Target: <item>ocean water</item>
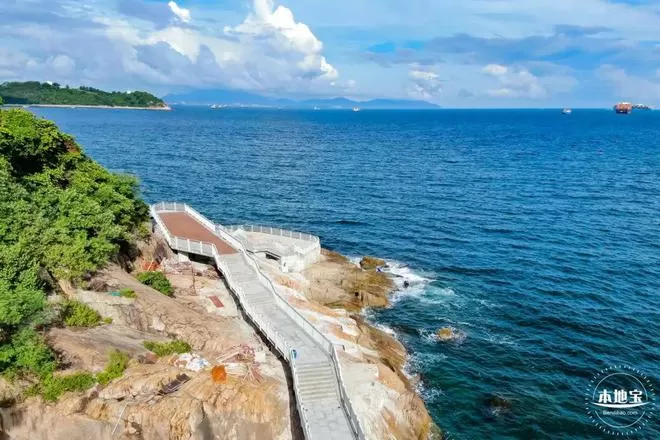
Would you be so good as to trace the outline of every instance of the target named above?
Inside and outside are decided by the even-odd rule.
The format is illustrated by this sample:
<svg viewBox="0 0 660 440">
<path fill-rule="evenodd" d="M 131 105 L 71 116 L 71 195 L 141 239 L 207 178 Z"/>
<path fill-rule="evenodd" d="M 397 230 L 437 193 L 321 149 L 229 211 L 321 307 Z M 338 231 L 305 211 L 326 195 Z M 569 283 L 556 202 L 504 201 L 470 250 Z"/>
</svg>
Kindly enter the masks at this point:
<svg viewBox="0 0 660 440">
<path fill-rule="evenodd" d="M 336 111 L 216 110 L 178 107 L 173 112 L 43 109 L 35 110 L 74 135 L 92 157 L 113 170 L 133 173 L 141 179 L 144 196 L 150 201 L 185 201 L 215 220 L 227 224 L 246 222 L 274 225 L 318 234 L 325 246 L 352 256 L 371 254 L 389 259 L 400 286 L 391 308 L 368 312 L 369 318 L 396 334 L 412 353 L 407 371 L 421 379 L 420 390 L 436 423 L 454 439 L 587 439 L 614 438 L 596 429 L 583 407 L 592 376 L 604 368 L 625 364 L 644 372 L 656 387 L 660 387 L 660 112 L 639 112 L 623 117 L 604 110 L 578 110 L 566 117 L 556 110 L 428 111 Z M 657 414 L 635 438 L 660 439 L 660 419 Z M 453 342 L 439 342 L 434 332 L 449 325 L 461 336 Z M 511 406 L 498 412 L 491 404 L 494 395 L 506 399 Z"/>
</svg>

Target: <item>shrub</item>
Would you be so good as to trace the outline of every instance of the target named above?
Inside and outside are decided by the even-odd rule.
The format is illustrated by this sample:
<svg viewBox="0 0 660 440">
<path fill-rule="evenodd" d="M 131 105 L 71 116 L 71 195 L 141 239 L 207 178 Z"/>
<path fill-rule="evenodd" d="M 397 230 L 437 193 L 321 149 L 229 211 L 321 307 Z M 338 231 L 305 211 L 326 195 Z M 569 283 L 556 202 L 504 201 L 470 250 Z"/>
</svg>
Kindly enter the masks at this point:
<svg viewBox="0 0 660 440">
<path fill-rule="evenodd" d="M 131 298 L 136 298 L 137 296 L 133 289 L 128 288 L 124 288 L 120 290 L 119 289 L 119 293 L 120 297 Z"/>
<path fill-rule="evenodd" d="M 115 350 L 110 353 L 110 357 L 103 372 L 99 373 L 97 377 L 98 382 L 104 385 L 108 383 L 114 379 L 122 376 L 128 365 L 130 359 L 128 355 L 117 350 Z"/>
<path fill-rule="evenodd" d="M 67 326 L 78 327 L 92 327 L 98 325 L 102 319 L 101 315 L 93 309 L 85 304 L 74 300 L 70 300 L 63 303 L 62 314 L 62 318 Z"/>
<path fill-rule="evenodd" d="M 174 289 L 169 281 L 162 272 L 151 271 L 149 272 L 142 272 L 137 275 L 137 279 L 142 283 L 168 296 L 172 296 Z"/>
<path fill-rule="evenodd" d="M 78 373 L 65 376 L 57 376 L 49 375 L 42 381 L 41 388 L 41 393 L 45 400 L 52 401 L 56 401 L 63 393 L 71 391 L 74 392 L 85 391 L 94 385 L 96 381 L 93 375 L 85 372 L 86 373 Z"/>
<path fill-rule="evenodd" d="M 10 342 L 5 344 L 0 345 L 0 371 L 11 378 L 19 374 L 28 372 L 44 377 L 52 373 L 56 367 L 55 357 L 52 351 L 46 344 L 43 338 L 31 328 L 25 328 L 13 335 Z"/>
<path fill-rule="evenodd" d="M 47 305 L 46 294 L 57 279 L 80 281 L 93 271 L 102 267 L 122 251 L 129 248 L 139 226 L 147 220 L 148 208 L 139 198 L 137 181 L 131 177 L 112 174 L 86 156 L 72 137 L 61 132 L 56 125 L 24 110 L 0 110 L 0 374 L 33 373 L 43 376 L 54 369 L 54 356 L 32 329 L 38 325 L 45 327 L 51 324 L 43 322 L 43 312 Z M 90 319 L 79 321 L 70 317 L 69 324 L 94 322 L 94 313 L 82 313 Z M 75 317 L 77 308 L 69 310 Z"/>
<path fill-rule="evenodd" d="M 145 341 L 144 344 L 145 348 L 146 348 L 160 357 L 175 354 L 187 353 L 191 351 L 191 346 L 187 343 L 183 341 L 178 340 L 174 340 L 174 341 L 162 343 L 151 341 Z"/>
</svg>

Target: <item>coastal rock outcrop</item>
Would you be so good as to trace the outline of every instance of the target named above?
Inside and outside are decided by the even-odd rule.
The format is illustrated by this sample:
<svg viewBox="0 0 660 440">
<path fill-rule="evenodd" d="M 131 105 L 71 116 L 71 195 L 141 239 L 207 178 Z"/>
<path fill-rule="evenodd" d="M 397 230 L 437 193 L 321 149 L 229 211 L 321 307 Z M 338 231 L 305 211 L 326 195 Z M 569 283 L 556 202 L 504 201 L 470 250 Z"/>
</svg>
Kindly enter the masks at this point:
<svg viewBox="0 0 660 440">
<path fill-rule="evenodd" d="M 391 335 L 370 324 L 357 312 L 367 306 L 388 306 L 388 296 L 395 286 L 386 273 L 363 270 L 339 254 L 324 249 L 321 260 L 303 272 L 283 274 L 273 265 L 264 260 L 259 261 L 263 270 L 279 287 L 280 294 L 322 332 L 343 349 L 339 354 L 347 391 L 368 439 L 415 439 L 442 438 L 440 430 L 433 422 L 413 383 L 404 372 L 407 356 L 404 346 Z"/>
<path fill-rule="evenodd" d="M 322 254 L 322 260 L 308 268 L 304 273 L 304 285 L 294 286 L 296 290 L 303 290 L 306 297 L 314 302 L 334 308 L 342 308 L 346 310 L 356 312 L 365 307 L 385 307 L 389 305 L 389 296 L 394 287 L 393 280 L 384 273 L 373 270 L 368 271 L 362 270 L 340 254 L 323 249 Z M 285 283 L 295 281 L 290 279 L 279 277 L 281 282 Z"/>
<path fill-rule="evenodd" d="M 382 267 L 386 265 L 385 260 L 370 256 L 364 256 L 359 263 L 360 267 L 364 270 L 374 270 L 378 268 L 378 267 Z"/>
<path fill-rule="evenodd" d="M 140 283 L 117 266 L 110 265 L 94 277 L 89 284 L 111 290 L 128 287 L 136 292 L 135 299 L 114 297 L 107 292 L 73 289 L 68 294 L 113 318 L 113 323 L 87 329 L 53 328 L 47 334 L 48 340 L 60 355 L 61 363 L 68 367 L 64 374 L 80 371 L 100 372 L 104 367 L 110 350 L 117 349 L 132 357 L 128 367 L 121 377 L 104 386 L 98 385 L 85 392 L 67 392 L 55 403 L 46 402 L 40 397 L 23 398 L 9 386 L 0 388 L 4 400 L 11 403 L 0 409 L 0 429 L 12 439 L 39 439 L 43 440 L 132 439 L 281 439 L 299 438 L 300 432 L 284 365 L 266 346 L 251 327 L 236 313 L 223 317 L 206 295 L 219 296 L 226 305 L 233 301 L 222 281 L 215 278 L 197 277 L 193 290 L 191 278 L 180 277 L 173 282 L 177 288 L 174 298 L 167 297 Z M 159 358 L 146 350 L 144 341 L 169 341 L 174 337 L 190 343 L 195 354 L 207 359 L 211 365 L 200 371 L 189 371 L 174 355 Z M 224 374 L 216 374 L 215 381 L 212 367 L 221 365 Z"/>
</svg>

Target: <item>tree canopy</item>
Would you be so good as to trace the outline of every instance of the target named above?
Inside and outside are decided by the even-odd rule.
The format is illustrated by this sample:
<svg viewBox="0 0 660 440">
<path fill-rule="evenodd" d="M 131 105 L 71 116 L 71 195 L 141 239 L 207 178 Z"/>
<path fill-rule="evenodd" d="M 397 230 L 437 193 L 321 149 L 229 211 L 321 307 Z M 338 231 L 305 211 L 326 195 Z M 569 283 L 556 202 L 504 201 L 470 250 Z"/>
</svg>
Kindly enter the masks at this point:
<svg viewBox="0 0 660 440">
<path fill-rule="evenodd" d="M 138 227 L 148 217 L 147 207 L 139 197 L 136 178 L 111 173 L 85 155 L 72 137 L 59 131 L 56 125 L 22 109 L 0 110 L 0 373 L 11 371 L 27 371 L 43 375 L 55 368 L 52 354 L 34 330 L 47 321 L 46 295 L 53 287 L 53 279 L 78 280 L 104 265 L 119 254 L 133 240 Z"/>
<path fill-rule="evenodd" d="M 0 105 L 3 99 L 6 104 L 40 104 L 63 105 L 85 105 L 139 107 L 164 107 L 165 103 L 160 99 L 150 93 L 138 91 L 134 92 L 107 92 L 91 87 L 70 88 L 67 86 L 63 87 L 56 83 L 42 83 L 34 81 L 28 82 L 7 82 L 0 85 Z"/>
</svg>

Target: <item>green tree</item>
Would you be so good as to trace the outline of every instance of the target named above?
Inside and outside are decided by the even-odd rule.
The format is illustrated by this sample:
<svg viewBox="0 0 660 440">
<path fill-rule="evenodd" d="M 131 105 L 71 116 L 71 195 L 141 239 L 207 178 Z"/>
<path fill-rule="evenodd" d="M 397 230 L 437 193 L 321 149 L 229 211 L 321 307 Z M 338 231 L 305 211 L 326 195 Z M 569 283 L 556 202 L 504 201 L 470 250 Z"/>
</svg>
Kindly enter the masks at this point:
<svg viewBox="0 0 660 440">
<path fill-rule="evenodd" d="M 130 245 L 149 211 L 139 197 L 135 178 L 110 173 L 85 155 L 72 137 L 60 132 L 54 123 L 38 118 L 24 109 L 0 110 L 0 373 L 14 373 L 31 372 L 42 376 L 55 367 L 53 354 L 35 330 L 49 323 L 45 310 L 53 279 L 77 280 L 102 267 Z M 75 322 L 97 321 L 89 311 L 73 307 Z"/>
<path fill-rule="evenodd" d="M 142 92 L 107 92 L 91 87 L 70 88 L 69 86 L 62 87 L 57 83 L 52 84 L 30 81 L 28 82 L 8 82 L 0 85 L 0 95 L 7 104 L 45 104 L 68 105 L 94 105 L 140 107 L 162 107 L 166 104 L 160 99 L 150 93 Z"/>
</svg>

